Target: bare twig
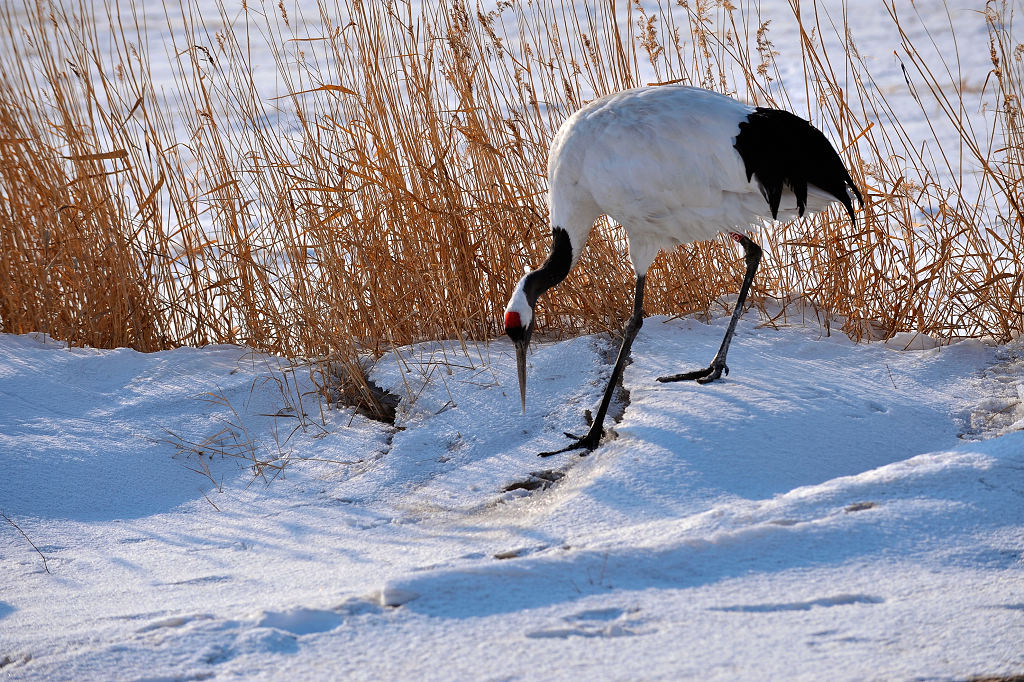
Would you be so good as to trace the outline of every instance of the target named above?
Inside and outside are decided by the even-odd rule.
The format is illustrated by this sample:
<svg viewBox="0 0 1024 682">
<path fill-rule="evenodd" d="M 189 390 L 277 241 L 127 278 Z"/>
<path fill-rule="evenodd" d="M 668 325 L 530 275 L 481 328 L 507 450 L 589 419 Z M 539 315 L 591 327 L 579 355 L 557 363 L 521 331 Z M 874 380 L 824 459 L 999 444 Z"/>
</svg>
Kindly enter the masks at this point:
<svg viewBox="0 0 1024 682">
<path fill-rule="evenodd" d="M 898 390 L 898 388 L 893 377 L 891 369 L 888 364 L 888 363 L 885 364 L 886 368 L 891 382 L 894 388 Z"/>
<path fill-rule="evenodd" d="M 0 511 L 0 516 L 15 528 L 41 557 L 43 562 L 44 568 L 47 574 L 51 574 L 47 564 L 47 560 L 45 556 L 33 542 L 20 526 L 7 516 L 4 512 Z"/>
<path fill-rule="evenodd" d="M 200 487 L 199 490 L 204 497 L 213 507 L 216 511 L 220 512 L 222 511 L 210 498 L 205 491 L 204 492 Z"/>
</svg>

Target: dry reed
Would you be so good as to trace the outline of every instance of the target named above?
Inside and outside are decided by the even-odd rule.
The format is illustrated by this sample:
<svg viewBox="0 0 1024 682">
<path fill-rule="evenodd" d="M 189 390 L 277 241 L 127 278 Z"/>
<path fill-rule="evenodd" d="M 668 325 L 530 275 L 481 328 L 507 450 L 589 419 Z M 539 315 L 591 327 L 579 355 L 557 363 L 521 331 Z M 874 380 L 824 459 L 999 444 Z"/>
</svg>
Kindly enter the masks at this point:
<svg viewBox="0 0 1024 682">
<path fill-rule="evenodd" d="M 997 126 L 986 134 L 970 125 L 975 106 L 945 70 L 920 55 L 894 5 L 886 7 L 903 37 L 901 57 L 920 100 L 952 126 L 976 174 L 967 179 L 957 158 L 931 152 L 899 124 L 900 116 L 876 87 L 840 16 L 838 22 L 792 0 L 805 76 L 800 98 L 783 88 L 770 28 L 751 5 L 693 0 L 672 11 L 668 4 L 620 0 L 569 5 L 553 0 L 502 0 L 488 14 L 461 0 L 427 3 L 320 0 L 308 17 L 279 3 L 218 3 L 218 15 L 200 17 L 193 3 L 163 9 L 173 42 L 168 56 L 148 54 L 143 8 L 110 2 L 97 11 L 85 0 L 71 10 L 43 0 L 1 7 L 0 65 L 6 76 L 0 83 L 0 331 L 42 331 L 77 344 L 145 350 L 228 342 L 291 356 L 336 358 L 331 370 L 346 392 L 374 401 L 362 378 L 360 356 L 427 338 L 481 339 L 499 334 L 502 306 L 524 267 L 542 261 L 547 243 L 544 169 L 548 142 L 561 120 L 594 96 L 641 84 L 640 73 L 722 90 L 760 104 L 810 103 L 808 112 L 842 150 L 868 201 L 854 230 L 839 212 L 758 230 L 766 255 L 754 297 L 807 301 L 840 320 L 853 337 L 885 338 L 906 329 L 935 335 L 1013 337 L 1022 331 L 1020 297 L 1024 220 L 1021 209 L 1024 150 L 1020 108 L 1023 46 L 1013 42 L 1011 6 L 993 0 L 986 4 L 993 68 L 982 94 Z M 604 222 L 595 227 L 580 265 L 539 310 L 540 331 L 555 335 L 618 329 L 627 312 L 631 276 L 622 229 Z M 690 245 L 659 257 L 647 282 L 647 313 L 699 314 L 736 289 L 741 270 L 737 252 L 723 240 Z M 270 45 L 274 64 L 254 64 L 249 45 L 257 39 Z M 277 100 L 260 95 L 269 73 L 281 83 Z M 833 33 L 841 48 L 829 48 L 821 37 Z M 170 66 L 157 84 L 154 67 Z"/>
</svg>

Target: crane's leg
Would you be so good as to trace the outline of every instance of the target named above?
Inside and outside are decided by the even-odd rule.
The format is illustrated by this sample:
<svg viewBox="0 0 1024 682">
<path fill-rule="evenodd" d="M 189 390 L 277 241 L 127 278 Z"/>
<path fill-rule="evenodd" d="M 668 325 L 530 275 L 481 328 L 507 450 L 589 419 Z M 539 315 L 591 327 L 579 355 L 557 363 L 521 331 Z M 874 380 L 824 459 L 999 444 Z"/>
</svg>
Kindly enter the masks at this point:
<svg viewBox="0 0 1024 682">
<path fill-rule="evenodd" d="M 746 272 L 740 290 L 738 299 L 721 346 L 708 368 L 666 376 L 658 377 L 658 382 L 670 382 L 686 380 L 694 380 L 702 384 L 708 383 L 720 378 L 723 372 L 727 375 L 729 371 L 726 361 L 728 350 L 739 318 L 742 312 L 744 303 L 761 258 L 762 250 L 759 246 L 745 235 L 733 232 L 731 237 L 743 246 L 746 266 Z"/>
<path fill-rule="evenodd" d="M 591 451 L 597 447 L 604 433 L 603 424 L 618 381 L 629 356 L 632 343 L 643 323 L 643 312 L 642 308 L 644 292 L 645 275 L 638 275 L 636 279 L 633 310 L 625 328 L 622 342 L 600 406 L 587 435 L 579 437 L 569 433 L 564 434 L 575 440 L 570 445 L 558 450 L 549 452 L 543 452 L 538 456 L 545 457 L 573 450 L 580 449 Z"/>
</svg>

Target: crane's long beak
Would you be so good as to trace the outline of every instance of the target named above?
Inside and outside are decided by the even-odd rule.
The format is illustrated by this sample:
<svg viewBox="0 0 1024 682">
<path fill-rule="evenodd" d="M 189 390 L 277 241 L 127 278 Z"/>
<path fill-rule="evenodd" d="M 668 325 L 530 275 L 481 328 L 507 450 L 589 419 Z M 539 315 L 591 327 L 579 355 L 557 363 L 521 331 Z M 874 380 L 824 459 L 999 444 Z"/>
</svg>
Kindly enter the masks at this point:
<svg viewBox="0 0 1024 682">
<path fill-rule="evenodd" d="M 525 340 L 515 342 L 517 369 L 521 400 L 522 411 L 525 415 L 526 397 L 526 353 L 528 342 Z"/>
</svg>

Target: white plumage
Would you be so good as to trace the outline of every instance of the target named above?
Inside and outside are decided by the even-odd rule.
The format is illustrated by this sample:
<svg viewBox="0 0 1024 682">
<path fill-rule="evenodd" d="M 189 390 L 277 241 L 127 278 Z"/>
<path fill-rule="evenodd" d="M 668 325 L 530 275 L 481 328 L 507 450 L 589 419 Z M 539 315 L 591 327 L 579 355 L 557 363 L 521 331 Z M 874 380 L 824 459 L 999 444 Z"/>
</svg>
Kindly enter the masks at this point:
<svg viewBox="0 0 1024 682">
<path fill-rule="evenodd" d="M 728 372 L 725 359 L 738 316 L 760 259 L 761 249 L 739 231 L 770 218 L 784 220 L 822 209 L 837 199 L 854 216 L 850 189 L 859 201 L 861 196 L 830 142 L 806 121 L 784 111 L 753 107 L 709 90 L 679 85 L 628 89 L 596 100 L 568 117 L 554 137 L 548 159 L 549 205 L 553 239 L 550 256 L 541 267 L 520 279 L 505 310 L 505 329 L 516 345 L 522 403 L 525 410 L 525 353 L 534 325 L 533 309 L 539 296 L 564 279 L 579 257 L 595 221 L 603 214 L 620 223 L 627 232 L 630 258 L 637 276 L 634 308 L 604 398 L 589 434 L 563 450 L 595 448 L 601 438 L 605 413 L 635 335 L 642 324 L 643 289 L 646 272 L 661 249 L 712 238 L 727 230 L 744 248 L 748 268 L 737 305 L 719 353 L 707 369 L 659 378 L 663 381 L 694 379 L 705 384 Z"/>
<path fill-rule="evenodd" d="M 558 130 L 550 148 L 548 170 L 551 225 L 565 228 L 573 245 L 574 264 L 596 219 L 604 213 L 627 229 L 631 260 L 637 274 L 645 273 L 661 249 L 714 238 L 723 231 L 745 229 L 762 219 L 773 217 L 756 179 L 747 180 L 742 159 L 733 145 L 740 126 L 756 108 L 715 92 L 687 86 L 674 85 L 626 90 L 594 101 L 569 117 Z M 778 219 L 787 220 L 797 217 L 797 201 L 792 192 L 784 191 Z M 836 198 L 818 190 L 809 199 L 808 210 L 816 212 Z"/>
</svg>

